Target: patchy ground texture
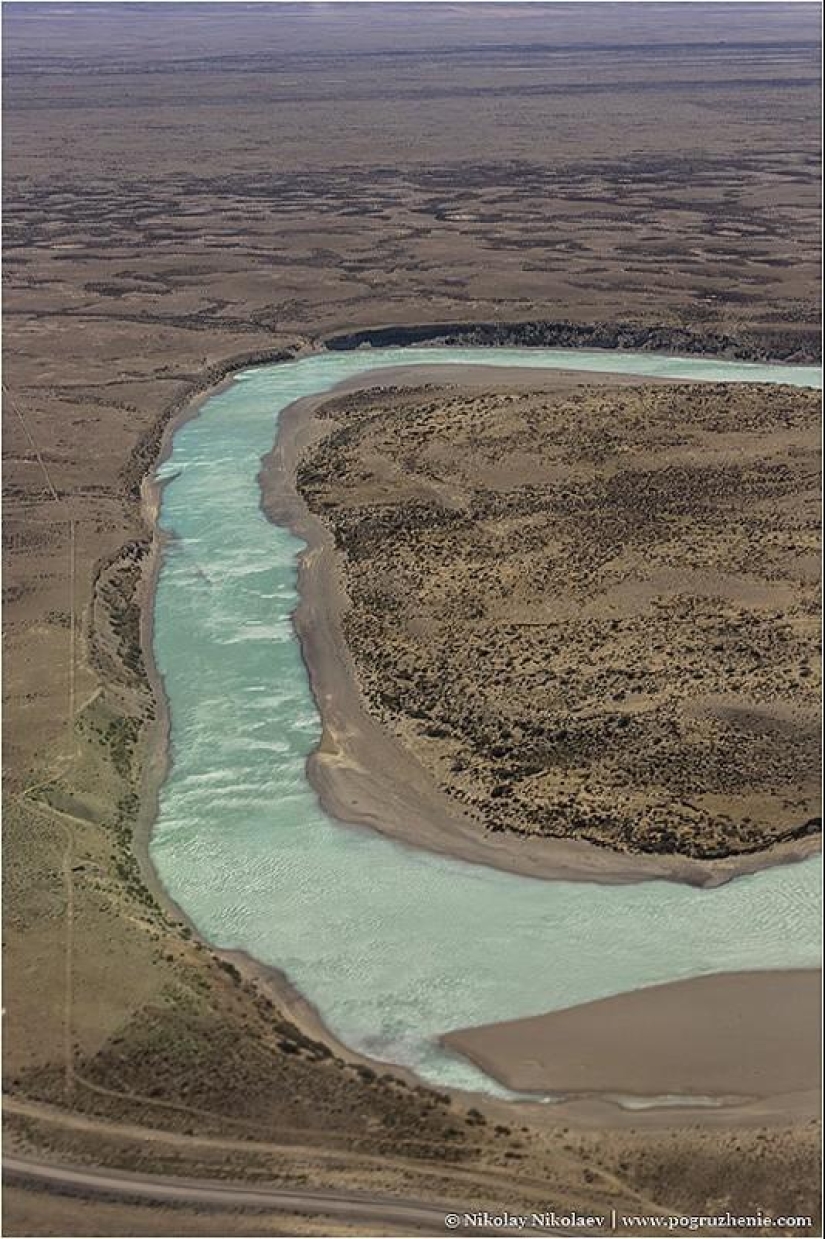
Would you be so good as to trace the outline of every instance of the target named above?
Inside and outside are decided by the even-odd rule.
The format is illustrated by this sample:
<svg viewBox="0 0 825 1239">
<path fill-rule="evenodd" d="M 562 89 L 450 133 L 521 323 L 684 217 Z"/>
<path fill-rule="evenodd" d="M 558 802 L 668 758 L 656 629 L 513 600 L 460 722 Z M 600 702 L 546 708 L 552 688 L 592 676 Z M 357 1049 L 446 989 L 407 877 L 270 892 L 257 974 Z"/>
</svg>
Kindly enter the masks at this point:
<svg viewBox="0 0 825 1239">
<path fill-rule="evenodd" d="M 818 396 L 792 388 L 682 384 L 564 392 L 471 394 L 433 388 L 349 394 L 320 407 L 330 432 L 302 456 L 296 481 L 302 497 L 333 531 L 349 605 L 342 622 L 369 708 L 415 753 L 444 790 L 474 811 L 488 830 L 581 838 L 620 850 L 670 852 L 711 859 L 818 832 Z"/>
<path fill-rule="evenodd" d="M 245 6 L 148 6 L 4 5 L 4 707 L 4 1033 L 7 1145 L 69 1161 L 334 1184 L 344 1158 L 350 1185 L 514 1205 L 531 1180 L 542 1203 L 704 1206 L 715 1199 L 816 1211 L 815 1134 L 810 1128 L 701 1131 L 679 1115 L 676 1135 L 546 1134 L 533 1115 L 528 1136 L 504 1118 L 483 1128 L 425 1095 L 362 1075 L 295 1029 L 287 1004 L 249 976 L 239 978 L 156 904 L 135 861 L 135 843 L 152 815 L 145 779 L 158 715 L 136 646 L 136 623 L 148 610 L 149 524 L 138 494 L 171 414 L 246 358 L 277 357 L 322 336 L 391 323 L 565 321 L 607 324 L 601 342 L 639 342 L 616 327 L 631 320 L 658 348 L 691 335 L 737 341 L 747 353 L 805 359 L 819 348 L 819 13 L 816 6 L 709 6 L 699 25 L 686 5 L 655 12 L 565 7 L 431 6 L 426 23 L 408 6 L 326 6 Z M 17 1188 L 4 1196 L 6 1233 L 208 1233 L 258 1224 L 138 1210 L 116 1202 L 72 1202 Z M 410 1150 L 412 1162 L 390 1166 L 388 1148 Z M 208 1148 L 192 1133 L 219 1132 Z"/>
</svg>

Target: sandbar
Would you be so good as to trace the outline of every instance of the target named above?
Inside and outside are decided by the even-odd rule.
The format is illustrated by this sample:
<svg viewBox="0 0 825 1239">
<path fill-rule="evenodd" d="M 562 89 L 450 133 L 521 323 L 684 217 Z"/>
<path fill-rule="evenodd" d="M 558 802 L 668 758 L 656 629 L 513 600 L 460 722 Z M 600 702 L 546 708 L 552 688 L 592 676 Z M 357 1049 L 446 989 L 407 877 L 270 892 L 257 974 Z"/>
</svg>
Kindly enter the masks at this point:
<svg viewBox="0 0 825 1239">
<path fill-rule="evenodd" d="M 820 974 L 816 969 L 717 974 L 638 990 L 543 1015 L 450 1032 L 441 1040 L 505 1085 L 519 1092 L 624 1098 L 670 1097 L 720 1099 L 787 1098 L 790 1109 L 816 1112 L 815 1094 L 820 1082 Z"/>
</svg>

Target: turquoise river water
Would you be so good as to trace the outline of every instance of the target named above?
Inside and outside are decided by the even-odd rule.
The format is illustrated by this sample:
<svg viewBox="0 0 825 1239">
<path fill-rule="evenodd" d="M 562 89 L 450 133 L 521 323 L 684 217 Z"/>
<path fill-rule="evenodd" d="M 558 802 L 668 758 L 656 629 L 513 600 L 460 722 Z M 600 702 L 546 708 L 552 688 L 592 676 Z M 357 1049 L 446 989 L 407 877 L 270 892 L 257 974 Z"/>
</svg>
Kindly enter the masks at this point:
<svg viewBox="0 0 825 1239">
<path fill-rule="evenodd" d="M 440 1049 L 434 1038 L 452 1028 L 535 1014 L 660 982 L 727 970 L 799 967 L 818 964 L 820 868 L 817 860 L 776 867 L 708 891 L 662 881 L 617 886 L 536 880 L 449 859 L 396 843 L 370 830 L 340 825 L 323 814 L 305 775 L 305 759 L 320 738 L 320 723 L 290 619 L 296 603 L 296 558 L 304 545 L 263 517 L 256 477 L 275 436 L 279 413 L 297 398 L 321 392 L 355 374 L 393 365 L 459 363 L 560 368 L 718 381 L 782 381 L 819 388 L 822 374 L 811 367 L 783 367 L 649 355 L 537 349 L 394 348 L 323 354 L 245 371 L 178 430 L 157 478 L 166 480 L 159 523 L 169 534 L 155 602 L 155 654 L 171 710 L 171 761 L 151 845 L 152 860 L 165 887 L 208 940 L 281 969 L 342 1041 L 376 1058 L 412 1067 L 422 1078 L 438 1084 L 498 1091 L 479 1070 Z"/>
</svg>

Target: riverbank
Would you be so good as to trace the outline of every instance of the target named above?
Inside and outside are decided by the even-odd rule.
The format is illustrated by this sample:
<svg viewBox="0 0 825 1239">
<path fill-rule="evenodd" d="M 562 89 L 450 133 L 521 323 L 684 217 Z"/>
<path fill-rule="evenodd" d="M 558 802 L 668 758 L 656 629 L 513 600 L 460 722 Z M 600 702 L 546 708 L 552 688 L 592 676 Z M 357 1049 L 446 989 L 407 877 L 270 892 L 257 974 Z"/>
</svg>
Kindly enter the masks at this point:
<svg viewBox="0 0 825 1239">
<path fill-rule="evenodd" d="M 328 334 L 321 338 L 327 349 L 348 350 L 365 346 L 378 347 L 430 344 L 476 346 L 570 348 L 657 352 L 684 356 L 697 355 L 748 361 L 821 363 L 821 341 L 819 331 L 810 331 L 807 336 L 784 340 L 774 338 L 768 346 L 747 335 L 700 331 L 664 324 L 654 325 L 638 322 L 613 322 L 579 323 L 568 321 L 535 320 L 526 322 L 446 323 L 374 326 L 351 332 Z"/>
<path fill-rule="evenodd" d="M 199 415 L 205 404 L 230 386 L 238 373 L 252 365 L 291 359 L 280 353 L 276 355 L 240 355 L 205 375 L 188 399 L 183 399 L 170 409 L 151 437 L 157 452 L 151 470 L 143 475 L 140 484 L 141 516 L 152 540 L 140 591 L 140 638 L 146 677 L 155 707 L 154 717 L 148 725 L 140 781 L 140 804 L 131 843 L 145 886 L 164 913 L 242 977 L 271 998 L 281 1012 L 304 1036 L 321 1042 L 346 1063 L 366 1065 L 371 1061 L 345 1045 L 329 1031 L 317 1010 L 296 989 L 283 973 L 258 961 L 243 951 L 217 949 L 202 936 L 192 918 L 173 898 L 158 875 L 149 853 L 152 832 L 158 816 L 160 792 L 171 767 L 169 706 L 164 681 L 156 662 L 154 646 L 154 606 L 158 579 L 169 537 L 158 525 L 164 484 L 156 473 L 169 457 L 176 432 Z M 393 1068 L 391 1073 L 413 1086 L 419 1083 L 411 1072 Z M 311 349 L 308 344 L 295 352 L 296 357 Z M 143 456 L 142 447 L 132 459 Z"/>
<path fill-rule="evenodd" d="M 281 415 L 276 443 L 261 470 L 262 507 L 271 520 L 286 526 L 308 545 L 299 562 L 299 604 L 293 616 L 312 690 L 323 722 L 323 738 L 308 764 L 308 775 L 328 813 L 344 822 L 370 826 L 405 842 L 447 855 L 529 876 L 615 883 L 661 878 L 709 887 L 772 865 L 802 860 L 818 851 L 817 838 L 792 839 L 765 850 L 708 860 L 663 853 L 621 853 L 580 840 L 507 836 L 486 832 L 455 800 L 441 793 L 413 754 L 373 718 L 366 707 L 340 623 L 346 598 L 328 528 L 308 510 L 294 484 L 298 457 L 329 428 L 316 415 L 320 406 L 336 395 L 378 386 L 386 387 L 460 381 L 464 388 L 518 387 L 545 391 L 561 387 L 635 381 L 624 374 L 583 375 L 576 371 L 539 372 L 514 368 L 409 366 L 353 378 L 321 396 L 298 401 Z"/>
<path fill-rule="evenodd" d="M 139 503 L 141 519 L 151 541 L 139 589 L 140 626 L 139 637 L 146 677 L 155 706 L 155 714 L 148 726 L 144 747 L 145 756 L 140 775 L 140 805 L 131 844 L 145 885 L 166 912 L 195 932 L 195 927 L 186 914 L 172 899 L 159 879 L 149 855 L 149 843 L 158 812 L 159 794 L 170 768 L 169 735 L 170 727 L 169 710 L 165 687 L 155 659 L 154 640 L 154 611 L 156 588 L 168 537 L 158 524 L 165 482 L 157 477 L 158 471 L 169 457 L 175 435 L 188 422 L 198 417 L 204 405 L 229 387 L 241 371 L 254 366 L 288 361 L 314 351 L 311 342 L 303 338 L 291 349 L 260 350 L 239 354 L 207 369 L 185 395 L 173 402 L 132 451 L 124 471 L 124 480 Z"/>
<path fill-rule="evenodd" d="M 790 1112 L 814 1116 L 819 1110 L 821 974 L 811 969 L 780 972 L 728 973 L 652 987 L 536 1017 L 452 1032 L 441 1038 L 444 1045 L 466 1057 L 509 1088 L 528 1093 L 557 1093 L 645 1099 L 651 1095 L 702 1098 L 734 1098 L 781 1102 Z"/>
</svg>

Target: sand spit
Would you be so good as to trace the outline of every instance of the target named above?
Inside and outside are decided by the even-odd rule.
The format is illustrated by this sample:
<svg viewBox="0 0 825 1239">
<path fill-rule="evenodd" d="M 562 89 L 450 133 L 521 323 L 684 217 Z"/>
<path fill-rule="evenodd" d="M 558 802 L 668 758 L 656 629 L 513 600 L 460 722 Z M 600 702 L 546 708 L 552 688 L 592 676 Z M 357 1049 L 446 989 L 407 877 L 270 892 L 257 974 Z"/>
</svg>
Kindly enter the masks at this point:
<svg viewBox="0 0 825 1239">
<path fill-rule="evenodd" d="M 817 1113 L 820 1072 L 820 973 L 814 969 L 779 972 L 727 973 L 652 987 L 540 1016 L 450 1032 L 441 1040 L 511 1089 L 527 1092 L 639 1098 L 668 1095 L 701 1098 L 785 1098 L 789 1109 Z"/>
</svg>

